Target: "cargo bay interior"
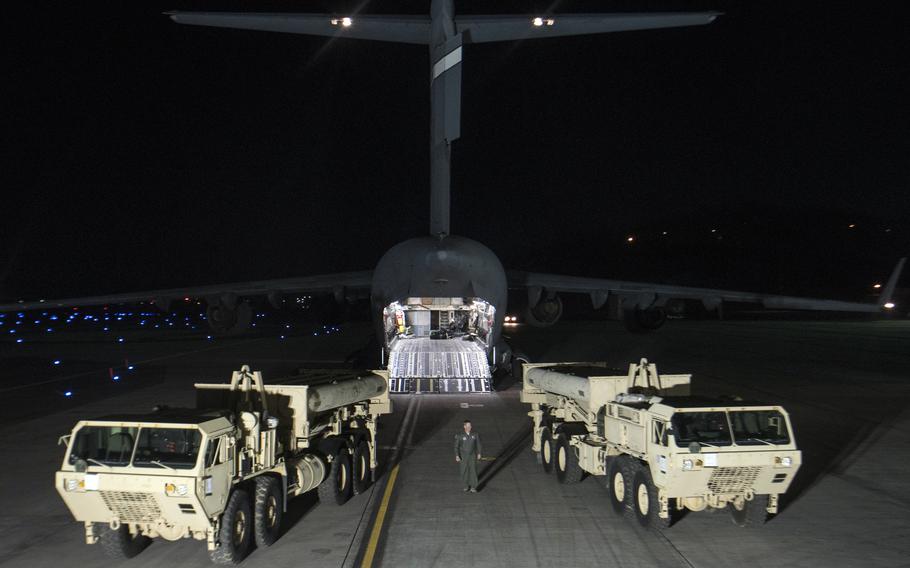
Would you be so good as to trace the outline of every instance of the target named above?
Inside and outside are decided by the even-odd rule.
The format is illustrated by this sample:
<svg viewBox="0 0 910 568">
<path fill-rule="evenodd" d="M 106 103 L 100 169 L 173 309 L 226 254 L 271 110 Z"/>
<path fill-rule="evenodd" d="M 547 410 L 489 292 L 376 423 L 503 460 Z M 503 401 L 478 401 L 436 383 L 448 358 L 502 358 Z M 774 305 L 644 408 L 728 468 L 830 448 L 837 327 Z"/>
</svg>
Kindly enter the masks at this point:
<svg viewBox="0 0 910 568">
<path fill-rule="evenodd" d="M 495 314 L 495 307 L 479 298 L 437 297 L 409 297 L 403 302 L 394 302 L 385 308 L 383 313 L 385 340 L 388 351 L 388 367 L 392 392 L 489 392 L 491 375 L 488 357 Z"/>
</svg>

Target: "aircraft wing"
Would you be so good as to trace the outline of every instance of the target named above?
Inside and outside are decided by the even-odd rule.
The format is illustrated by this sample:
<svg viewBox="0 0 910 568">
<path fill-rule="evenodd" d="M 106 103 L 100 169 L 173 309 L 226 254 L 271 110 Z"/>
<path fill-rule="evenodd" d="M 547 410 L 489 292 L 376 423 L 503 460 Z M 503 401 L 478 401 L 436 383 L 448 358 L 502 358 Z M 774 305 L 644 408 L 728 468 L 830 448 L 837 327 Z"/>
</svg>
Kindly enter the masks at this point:
<svg viewBox="0 0 910 568">
<path fill-rule="evenodd" d="M 461 33 L 467 32 L 471 43 L 477 43 L 592 34 L 702 25 L 709 24 L 723 13 L 717 12 L 700 12 L 678 13 L 620 13 L 598 14 L 559 14 L 535 17 L 522 15 L 467 16 L 455 16 L 456 29 Z"/>
<path fill-rule="evenodd" d="M 182 24 L 217 27 L 333 37 L 342 37 L 416 44 L 427 44 L 430 36 L 430 20 L 428 16 L 362 15 L 344 17 L 325 14 L 214 12 L 188 12 L 175 11 L 165 13 L 174 21 Z"/>
<path fill-rule="evenodd" d="M 595 309 L 602 307 L 611 294 L 620 297 L 624 309 L 647 309 L 664 307 L 669 300 L 699 300 L 709 309 L 714 309 L 724 302 L 738 302 L 759 304 L 770 309 L 776 309 L 875 313 L 893 307 L 892 301 L 893 293 L 906 259 L 901 258 L 882 292 L 877 303 L 867 303 L 798 297 L 728 290 L 570 276 L 540 273 L 509 271 L 507 275 L 509 288 L 527 288 L 529 305 L 536 306 L 544 293 L 572 293 L 589 294 Z"/>
<path fill-rule="evenodd" d="M 134 304 L 142 302 L 151 302 L 163 309 L 172 301 L 187 297 L 220 300 L 227 298 L 264 297 L 272 301 L 281 295 L 297 293 L 334 294 L 339 301 L 352 294 L 358 296 L 368 296 L 372 279 L 372 270 L 281 279 L 231 283 L 195 287 L 177 288 L 73 298 L 31 301 L 0 304 L 0 312 L 11 312 L 21 310 L 124 304 Z"/>
</svg>

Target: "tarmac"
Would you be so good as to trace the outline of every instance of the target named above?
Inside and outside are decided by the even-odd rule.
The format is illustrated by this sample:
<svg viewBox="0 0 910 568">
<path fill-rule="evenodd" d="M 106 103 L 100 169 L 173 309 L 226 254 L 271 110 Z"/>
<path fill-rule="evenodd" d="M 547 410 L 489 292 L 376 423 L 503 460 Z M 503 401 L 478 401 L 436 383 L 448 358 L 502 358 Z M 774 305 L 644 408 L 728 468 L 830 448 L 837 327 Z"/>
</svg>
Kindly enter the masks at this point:
<svg viewBox="0 0 910 568">
<path fill-rule="evenodd" d="M 617 322 L 562 322 L 544 330 L 521 325 L 505 329 L 513 347 L 536 361 L 603 360 L 620 369 L 645 356 L 663 372 L 691 372 L 696 394 L 730 394 L 782 404 L 790 411 L 804 463 L 779 512 L 766 526 L 747 530 L 733 525 L 726 511 L 691 513 L 663 532 L 644 530 L 613 513 L 605 490 L 595 477 L 576 485 L 561 485 L 539 465 L 530 449 L 530 423 L 516 386 L 492 394 L 394 395 L 394 413 L 383 422 L 380 434 L 382 466 L 374 488 L 343 505 L 322 504 L 310 494 L 291 501 L 282 537 L 271 548 L 254 550 L 244 565 L 336 567 L 349 566 L 728 566 L 733 565 L 910 566 L 910 482 L 905 472 L 910 465 L 910 321 L 672 321 L 654 334 L 629 334 Z M 0 424 L 0 538 L 0 566 L 119 566 L 104 557 L 99 547 L 84 545 L 82 525 L 74 522 L 52 485 L 64 451 L 55 443 L 78 419 L 113 412 L 148 411 L 154 404 L 191 405 L 193 381 L 224 381 L 244 362 L 264 371 L 264 379 L 288 375 L 296 368 L 343 360 L 369 339 L 370 325 L 357 323 L 330 334 L 262 325 L 253 337 L 209 340 L 190 331 L 121 331 L 122 343 L 107 334 L 79 331 L 54 333 L 52 339 L 36 337 L 22 344 L 0 342 L 0 397 L 7 403 Z M 468 417 L 483 440 L 480 493 L 463 494 L 452 449 L 454 435 Z M 210 566 L 204 542 L 157 542 L 122 566 Z"/>
</svg>

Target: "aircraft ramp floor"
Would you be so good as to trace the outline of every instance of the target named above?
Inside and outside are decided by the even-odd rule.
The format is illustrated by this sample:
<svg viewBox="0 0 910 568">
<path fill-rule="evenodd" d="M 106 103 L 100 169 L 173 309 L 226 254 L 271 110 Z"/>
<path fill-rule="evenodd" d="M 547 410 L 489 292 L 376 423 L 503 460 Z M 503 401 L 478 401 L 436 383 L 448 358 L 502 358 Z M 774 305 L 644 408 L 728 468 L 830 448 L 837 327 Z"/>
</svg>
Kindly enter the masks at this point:
<svg viewBox="0 0 910 568">
<path fill-rule="evenodd" d="M 910 383 L 905 379 L 910 363 L 910 321 L 849 322 L 671 322 L 656 334 L 628 335 L 617 322 L 565 322 L 546 329 L 517 328 L 511 331 L 513 345 L 535 360 L 604 360 L 617 367 L 646 356 L 666 372 L 693 372 L 696 394 L 725 393 L 779 402 L 789 409 L 805 462 L 778 515 L 765 526 L 750 531 L 733 525 L 727 512 L 688 514 L 665 532 L 647 531 L 612 513 L 604 488 L 593 477 L 575 485 L 559 485 L 552 474 L 545 474 L 529 450 L 529 420 L 515 388 L 490 394 L 393 396 L 395 411 L 380 424 L 381 466 L 377 484 L 343 506 L 321 503 L 310 494 L 291 501 L 282 536 L 271 548 L 254 550 L 244 565 L 331 567 L 692 566 L 899 566 L 910 560 L 910 477 Z M 279 340 L 280 326 L 272 336 L 213 340 L 165 331 L 156 336 L 123 332 L 124 344 L 102 334 L 90 337 L 60 332 L 46 342 L 0 343 L 4 372 L 0 377 L 0 397 L 16 391 L 23 414 L 0 416 L 0 455 L 7 456 L 7 467 L 0 468 L 0 561 L 1 567 L 211 567 L 203 542 L 155 542 L 139 556 L 121 564 L 106 559 L 98 546 L 84 545 L 82 527 L 72 519 L 53 487 L 53 475 L 64 454 L 55 442 L 80 418 L 114 412 L 145 412 L 158 402 L 178 406 L 192 403 L 192 383 L 225 380 L 242 362 L 264 371 L 265 378 L 282 376 L 309 359 L 342 357 L 370 331 L 367 323 L 328 337 L 303 333 Z M 453 437 L 469 417 L 482 437 L 484 453 L 479 494 L 462 493 L 452 449 Z M 79 357 L 79 374 L 94 369 L 84 380 L 109 381 L 109 368 L 125 358 L 138 370 L 149 368 L 139 385 L 131 386 L 127 375 L 120 379 L 121 394 L 79 386 L 63 403 L 48 403 L 68 386 L 67 362 Z M 46 360 L 44 372 L 34 362 Z"/>
<path fill-rule="evenodd" d="M 489 392 L 491 375 L 486 352 L 478 341 L 459 338 L 445 339 L 421 338 L 400 338 L 394 343 L 389 356 L 388 367 L 390 374 L 392 392 L 403 393 L 428 393 L 440 392 L 444 393 Z"/>
</svg>

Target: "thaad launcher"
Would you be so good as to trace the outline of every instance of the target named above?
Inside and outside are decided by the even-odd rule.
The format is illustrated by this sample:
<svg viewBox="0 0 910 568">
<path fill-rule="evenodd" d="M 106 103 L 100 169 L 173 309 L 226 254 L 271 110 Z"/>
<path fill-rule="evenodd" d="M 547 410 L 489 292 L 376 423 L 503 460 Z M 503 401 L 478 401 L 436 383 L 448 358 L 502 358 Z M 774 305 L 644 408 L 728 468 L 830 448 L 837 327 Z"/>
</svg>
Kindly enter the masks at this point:
<svg viewBox="0 0 910 568">
<path fill-rule="evenodd" d="M 524 365 L 521 400 L 532 405 L 529 414 L 533 421 L 533 452 L 539 452 L 544 471 L 554 471 L 561 483 L 579 483 L 587 474 L 603 478 L 615 510 L 647 526 L 668 527 L 678 511 L 729 508 L 735 523 L 742 526 L 763 524 L 769 514 L 777 513 L 779 496 L 787 491 L 801 463 L 788 413 L 780 406 L 690 396 L 691 374 L 658 374 L 656 366 L 643 359 L 637 364 L 631 364 L 626 375 L 619 375 L 601 363 L 545 363 Z"/>
<path fill-rule="evenodd" d="M 363 492 L 371 482 L 377 465 L 377 418 L 391 411 L 386 372 L 312 371 L 285 384 L 264 385 L 261 374 L 245 366 L 227 383 L 198 383 L 196 409 L 163 409 L 150 414 L 107 416 L 78 422 L 70 435 L 63 437 L 68 449 L 56 478 L 57 490 L 77 521 L 84 523 L 86 543 L 99 543 L 109 556 L 124 558 L 138 554 L 154 537 L 172 541 L 187 538 L 206 541 L 213 562 L 238 563 L 248 553 L 254 540 L 257 546 L 269 546 L 277 539 L 288 500 L 317 488 L 321 501 L 342 504 L 354 493 Z"/>
</svg>

